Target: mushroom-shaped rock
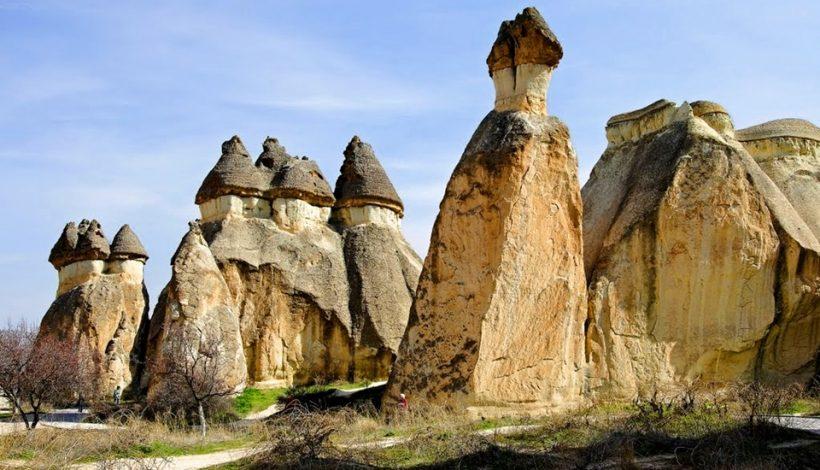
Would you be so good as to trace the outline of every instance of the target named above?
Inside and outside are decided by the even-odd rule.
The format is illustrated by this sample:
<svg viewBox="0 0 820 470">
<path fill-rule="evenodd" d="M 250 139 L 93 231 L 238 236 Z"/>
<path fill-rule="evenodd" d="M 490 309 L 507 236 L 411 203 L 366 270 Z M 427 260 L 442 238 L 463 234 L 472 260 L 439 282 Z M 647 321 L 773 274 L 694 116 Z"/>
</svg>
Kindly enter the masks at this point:
<svg viewBox="0 0 820 470">
<path fill-rule="evenodd" d="M 148 259 L 148 255 L 144 247 L 139 239 L 128 224 L 124 224 L 114 237 L 111 247 L 111 259 L 138 259 L 144 261 Z"/>
<path fill-rule="evenodd" d="M 267 137 L 263 144 L 263 151 L 258 158 L 256 164 L 258 166 L 264 166 L 275 171 L 282 167 L 282 166 L 293 158 L 287 152 L 284 146 L 282 146 L 276 138 Z"/>
<path fill-rule="evenodd" d="M 224 195 L 229 195 L 259 197 L 268 187 L 268 182 L 264 174 L 253 163 L 246 149 L 238 136 L 234 136 L 222 144 L 222 155 L 213 168 L 205 178 L 197 193 L 195 201 L 197 205 Z"/>
<path fill-rule="evenodd" d="M 74 222 L 70 222 L 66 224 L 61 235 L 51 250 L 48 260 L 56 269 L 58 269 L 70 263 L 78 241 L 78 228 Z"/>
<path fill-rule="evenodd" d="M 290 198 L 303 200 L 315 206 L 329 207 L 333 206 L 335 200 L 328 183 L 321 171 L 317 163 L 304 157 L 303 159 L 293 158 L 284 163 L 274 177 L 270 194 L 274 198 Z"/>
<path fill-rule="evenodd" d="M 102 231 L 100 223 L 96 220 L 89 221 L 83 220 L 78 229 L 78 238 L 76 248 L 73 256 L 74 260 L 104 260 L 108 258 L 110 254 L 110 246 Z"/>
<path fill-rule="evenodd" d="M 526 110 L 546 114 L 546 93 L 552 73 L 563 55 L 562 47 L 536 8 L 528 7 L 513 20 L 503 22 L 499 30 L 497 38 L 487 59 L 487 64 L 496 89 L 495 110 L 500 111 Z"/>
<path fill-rule="evenodd" d="M 354 136 L 348 144 L 344 152 L 344 161 L 335 187 L 336 207 L 357 207 L 367 205 L 375 205 L 389 208 L 401 215 L 403 214 L 403 204 L 395 189 L 382 166 L 376 157 L 372 148 L 368 143 L 361 141 L 358 136 Z"/>
</svg>

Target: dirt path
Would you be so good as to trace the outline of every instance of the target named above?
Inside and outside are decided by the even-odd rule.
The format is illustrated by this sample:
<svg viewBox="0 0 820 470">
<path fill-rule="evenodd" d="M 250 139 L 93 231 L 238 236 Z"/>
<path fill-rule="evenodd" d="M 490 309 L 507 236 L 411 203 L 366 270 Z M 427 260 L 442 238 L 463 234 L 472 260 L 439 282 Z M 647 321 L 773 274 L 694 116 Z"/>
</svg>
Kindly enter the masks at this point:
<svg viewBox="0 0 820 470">
<path fill-rule="evenodd" d="M 108 470 L 129 470 L 137 468 L 144 469 L 162 469 L 187 470 L 200 469 L 236 461 L 259 453 L 261 449 L 250 447 L 198 455 L 192 455 L 176 457 L 160 458 L 126 459 L 119 459 L 103 463 L 101 462 L 68 467 L 74 470 L 93 470 L 101 468 Z"/>
</svg>

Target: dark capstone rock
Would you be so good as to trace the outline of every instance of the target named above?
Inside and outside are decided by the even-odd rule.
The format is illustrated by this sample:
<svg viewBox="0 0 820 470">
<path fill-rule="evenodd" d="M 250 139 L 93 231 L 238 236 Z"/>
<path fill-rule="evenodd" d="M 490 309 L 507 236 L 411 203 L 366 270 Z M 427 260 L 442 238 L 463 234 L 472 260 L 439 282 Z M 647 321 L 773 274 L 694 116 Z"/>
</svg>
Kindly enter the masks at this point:
<svg viewBox="0 0 820 470">
<path fill-rule="evenodd" d="M 536 8 L 527 7 L 511 21 L 505 21 L 501 24 L 497 38 L 486 61 L 491 75 L 495 71 L 523 64 L 542 64 L 552 67 L 556 67 L 563 55 L 562 47 L 558 40 Z"/>
<path fill-rule="evenodd" d="M 335 193 L 338 207 L 348 207 L 369 204 L 379 205 L 390 208 L 399 213 L 403 214 L 403 204 L 395 189 L 375 155 L 371 146 L 360 140 L 359 136 L 354 136 L 347 146 L 344 152 L 345 159 L 341 168 L 341 173 L 336 182 Z"/>
<path fill-rule="evenodd" d="M 148 260 L 148 255 L 144 247 L 139 239 L 128 224 L 122 226 L 115 236 L 111 246 L 111 259 L 137 259 Z"/>
</svg>

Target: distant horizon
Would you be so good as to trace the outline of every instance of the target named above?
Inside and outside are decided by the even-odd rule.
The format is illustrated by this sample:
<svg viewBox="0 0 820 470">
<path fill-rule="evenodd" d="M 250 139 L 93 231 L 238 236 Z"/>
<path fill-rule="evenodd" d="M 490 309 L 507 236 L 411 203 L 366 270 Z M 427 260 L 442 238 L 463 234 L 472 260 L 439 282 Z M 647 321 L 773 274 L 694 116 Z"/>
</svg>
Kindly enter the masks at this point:
<svg viewBox="0 0 820 470">
<path fill-rule="evenodd" d="M 130 224 L 151 256 L 145 270 L 151 310 L 170 275 L 170 259 L 190 221 L 200 217 L 193 196 L 219 156 L 222 141 L 239 134 L 255 161 L 265 136 L 277 137 L 292 155 L 306 155 L 317 161 L 332 188 L 339 171 L 345 146 L 354 134 L 371 144 L 405 204 L 404 234 L 423 259 L 447 180 L 478 123 L 492 108 L 494 91 L 484 63 L 500 24 L 531 4 L 539 9 L 564 47 L 564 57 L 553 76 L 548 95 L 548 110 L 568 125 L 579 162 L 581 185 L 607 145 L 603 127 L 610 116 L 642 107 L 663 97 L 678 103 L 709 99 L 725 106 L 739 129 L 776 119 L 794 117 L 820 124 L 820 95 L 817 88 L 820 5 L 810 1 L 761 2 L 641 2 L 537 1 L 413 2 L 408 5 L 385 5 L 379 2 L 350 2 L 340 9 L 328 1 L 258 5 L 251 3 L 141 2 L 138 6 L 91 2 L 0 1 L 0 135 L 4 144 L 0 153 L 6 179 L 0 194 L 8 222 L 0 235 L 0 323 L 24 319 L 37 325 L 53 300 L 57 285 L 57 274 L 46 259 L 67 221 L 99 219 L 109 242 L 121 225 Z"/>
</svg>

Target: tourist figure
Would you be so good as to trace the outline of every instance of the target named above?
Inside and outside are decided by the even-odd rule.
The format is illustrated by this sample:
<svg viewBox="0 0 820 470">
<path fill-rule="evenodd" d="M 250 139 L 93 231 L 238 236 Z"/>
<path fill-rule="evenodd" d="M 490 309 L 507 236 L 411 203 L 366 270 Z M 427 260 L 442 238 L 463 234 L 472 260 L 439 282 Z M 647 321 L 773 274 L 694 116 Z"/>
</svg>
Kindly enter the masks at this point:
<svg viewBox="0 0 820 470">
<path fill-rule="evenodd" d="M 121 397 L 122 393 L 120 384 L 118 385 L 114 391 L 113 395 L 114 403 L 114 404 L 118 406 L 120 405 Z"/>
<path fill-rule="evenodd" d="M 409 409 L 408 401 L 404 393 L 400 393 L 398 404 L 399 409 L 404 410 L 406 410 L 405 411 Z"/>
</svg>

